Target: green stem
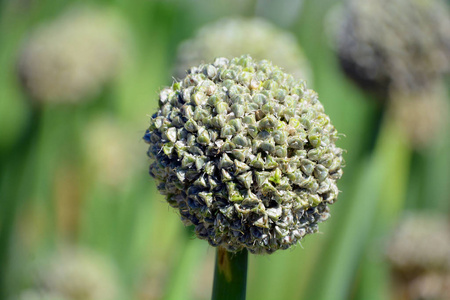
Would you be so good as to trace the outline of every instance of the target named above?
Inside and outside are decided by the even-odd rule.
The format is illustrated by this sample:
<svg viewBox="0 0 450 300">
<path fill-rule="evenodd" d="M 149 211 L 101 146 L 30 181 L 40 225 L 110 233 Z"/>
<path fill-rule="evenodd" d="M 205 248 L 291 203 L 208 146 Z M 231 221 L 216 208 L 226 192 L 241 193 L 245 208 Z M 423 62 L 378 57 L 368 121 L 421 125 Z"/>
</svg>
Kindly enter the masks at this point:
<svg viewBox="0 0 450 300">
<path fill-rule="evenodd" d="M 327 283 L 323 288 L 319 289 L 312 285 L 309 295 L 304 299 L 348 299 L 352 283 L 364 252 L 375 227 L 376 231 L 381 232 L 387 231 L 401 209 L 404 201 L 403 197 L 409 172 L 409 160 L 410 150 L 405 143 L 404 138 L 395 121 L 385 115 L 373 154 L 363 164 L 358 178 L 355 182 L 355 191 L 347 203 L 346 215 L 337 226 L 338 230 L 328 248 L 333 250 L 324 260 L 321 267 L 317 269 L 323 281 Z"/>
<path fill-rule="evenodd" d="M 213 287 L 212 300 L 245 300 L 246 294 L 247 271 L 248 259 L 248 251 L 245 249 L 235 253 L 230 253 L 222 247 L 217 247 Z"/>
<path fill-rule="evenodd" d="M 191 238 L 193 237 L 192 228 L 186 226 L 184 237 L 185 235 L 184 244 L 181 255 L 178 262 L 173 266 L 175 267 L 171 274 L 169 286 L 166 290 L 165 300 L 173 300 L 182 299 L 186 300 L 193 298 L 189 290 L 193 283 L 193 277 L 186 278 L 186 274 L 193 271 L 195 272 L 199 267 L 205 248 L 204 242 L 197 239 L 192 241 Z"/>
<path fill-rule="evenodd" d="M 5 171 L 5 176 L 2 175 L 3 185 L 4 189 L 0 190 L 0 197 L 2 200 L 0 203 L 0 266 L 2 266 L 0 273 L 0 299 L 6 299 L 8 273 L 10 265 L 10 259 L 9 258 L 15 223 L 18 211 L 27 199 L 27 194 L 29 191 L 29 178 L 30 166 L 32 159 L 34 147 L 37 139 L 41 116 L 41 111 L 37 108 L 32 109 L 26 126 L 21 136 L 4 157 L 0 157 L 0 165 L 2 172 Z"/>
</svg>

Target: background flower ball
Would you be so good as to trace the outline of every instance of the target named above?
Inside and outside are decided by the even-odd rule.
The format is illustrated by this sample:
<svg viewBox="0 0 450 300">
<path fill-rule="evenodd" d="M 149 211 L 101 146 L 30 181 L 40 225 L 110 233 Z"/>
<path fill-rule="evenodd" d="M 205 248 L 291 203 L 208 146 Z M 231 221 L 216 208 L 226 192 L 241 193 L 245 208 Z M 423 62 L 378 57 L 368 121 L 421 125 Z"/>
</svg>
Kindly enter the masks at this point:
<svg viewBox="0 0 450 300">
<path fill-rule="evenodd" d="M 24 90 L 34 101 L 44 103 L 76 103 L 87 100 L 97 95 L 105 85 L 119 73 L 120 66 L 126 54 L 129 41 L 129 34 L 126 23 L 118 13 L 105 7 L 87 6 L 76 6 L 70 8 L 55 19 L 39 26 L 30 32 L 22 47 L 18 62 L 19 74 Z"/>
<path fill-rule="evenodd" d="M 217 57 L 225 57 L 229 59 L 245 54 L 249 54 L 255 59 L 268 59 L 296 78 L 305 80 L 311 83 L 312 77 L 309 64 L 295 36 L 289 32 L 277 27 L 265 19 L 259 18 L 225 18 L 213 23 L 207 24 L 198 30 L 194 37 L 183 42 L 178 48 L 175 75 L 179 78 L 184 77 L 187 69 L 195 65 L 212 61 Z"/>
<path fill-rule="evenodd" d="M 442 131 L 445 126 L 448 113 L 446 89 L 444 77 L 450 70 L 450 12 L 446 3 L 441 0 L 346 0 L 343 5 L 338 5 L 328 14 L 327 24 L 333 39 L 333 43 L 343 69 L 347 75 L 363 88 L 373 93 L 376 99 L 384 105 L 383 109 L 389 112 L 396 121 L 411 147 L 420 151 L 428 148 L 438 141 Z"/>
<path fill-rule="evenodd" d="M 17 297 L 10 299 L 25 300 L 101 300 L 111 300 L 120 298 L 120 286 L 119 275 L 110 260 L 89 248 L 76 247 L 72 246 L 63 246 L 62 248 L 44 261 L 39 264 L 37 269 L 30 273 L 34 276 L 26 275 L 30 276 L 30 287 L 26 290 L 22 291 Z"/>
<path fill-rule="evenodd" d="M 207 240 L 213 246 L 223 246 L 229 251 L 237 251 L 246 248 L 253 253 L 271 253 L 279 249 L 286 249 L 297 243 L 306 235 L 318 231 L 318 224 L 329 217 L 329 204 L 335 203 L 338 193 L 336 182 L 342 175 L 342 150 L 335 145 L 338 135 L 315 92 L 307 88 L 305 82 L 297 80 L 266 60 L 254 61 L 249 55 L 231 59 L 217 58 L 213 63 L 191 68 L 184 79 L 161 91 L 158 111 L 151 117 L 150 126 L 143 139 L 149 144 L 148 154 L 151 159 L 150 173 L 157 181 L 159 191 L 166 196 L 170 205 L 178 209 L 182 219 L 186 225 L 194 224 L 197 237 Z"/>
<path fill-rule="evenodd" d="M 427 89 L 430 81 L 434 81 L 450 71 L 450 16 L 448 6 L 443 0 L 347 0 L 344 7 L 340 7 L 333 15 L 336 22 L 332 22 L 336 37 L 336 45 L 341 64 L 346 72 L 358 82 L 365 86 L 383 90 L 390 88 L 411 91 Z"/>
<path fill-rule="evenodd" d="M 422 273 L 428 271 L 444 271 L 450 274 L 450 224 L 448 220 L 444 215 L 434 214 L 428 214 L 410 213 L 403 218 L 388 241 L 387 253 L 386 254 L 394 270 L 405 275 L 404 277 L 411 277 L 411 274 Z"/>
</svg>

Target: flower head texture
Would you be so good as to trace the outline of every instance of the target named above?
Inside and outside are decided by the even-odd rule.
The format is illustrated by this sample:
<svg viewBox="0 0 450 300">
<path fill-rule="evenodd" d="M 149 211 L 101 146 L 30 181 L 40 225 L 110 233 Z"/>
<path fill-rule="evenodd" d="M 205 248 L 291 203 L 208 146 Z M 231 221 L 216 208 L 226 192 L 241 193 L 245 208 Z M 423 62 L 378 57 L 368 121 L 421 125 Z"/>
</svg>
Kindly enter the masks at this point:
<svg viewBox="0 0 450 300">
<path fill-rule="evenodd" d="M 342 175 L 342 150 L 335 145 L 338 135 L 315 92 L 307 88 L 304 81 L 297 80 L 266 60 L 256 61 L 247 55 L 233 59 L 217 58 L 213 63 L 191 68 L 184 79 L 161 91 L 158 111 L 151 117 L 150 126 L 143 139 L 149 144 L 148 154 L 151 159 L 150 173 L 157 181 L 159 191 L 164 195 L 171 206 L 178 209 L 182 219 L 186 225 L 194 224 L 197 237 L 207 240 L 212 246 L 223 246 L 229 251 L 237 251 L 246 248 L 253 253 L 262 254 L 289 248 L 305 236 L 318 230 L 318 224 L 329 217 L 329 204 L 335 203 L 338 193 L 336 182 Z"/>
<path fill-rule="evenodd" d="M 310 81 L 310 67 L 295 37 L 291 33 L 279 29 L 266 20 L 258 18 L 226 18 L 211 24 L 207 24 L 198 31 L 194 37 L 182 43 L 178 50 L 176 69 L 175 73 L 178 78 L 184 77 L 188 68 L 202 63 L 211 61 L 217 57 L 225 57 L 229 59 L 245 54 L 249 54 L 255 59 L 268 59 L 298 79 Z"/>
<path fill-rule="evenodd" d="M 54 20 L 42 25 L 31 31 L 22 48 L 19 59 L 19 74 L 25 90 L 34 101 L 56 103 L 77 102 L 88 99 L 98 93 L 103 86 L 116 75 L 119 64 L 124 55 L 127 42 L 127 32 L 123 20 L 115 13 L 105 8 L 85 6 L 78 6 L 70 9 Z"/>
<path fill-rule="evenodd" d="M 345 6 L 340 8 L 340 12 L 335 14 L 337 23 L 332 25 L 336 28 L 336 47 L 343 67 L 355 80 L 367 86 L 385 90 L 391 87 L 402 90 L 414 91 L 426 88 L 429 82 L 450 71 L 450 15 L 446 3 L 441 0 L 347 0 Z"/>
</svg>

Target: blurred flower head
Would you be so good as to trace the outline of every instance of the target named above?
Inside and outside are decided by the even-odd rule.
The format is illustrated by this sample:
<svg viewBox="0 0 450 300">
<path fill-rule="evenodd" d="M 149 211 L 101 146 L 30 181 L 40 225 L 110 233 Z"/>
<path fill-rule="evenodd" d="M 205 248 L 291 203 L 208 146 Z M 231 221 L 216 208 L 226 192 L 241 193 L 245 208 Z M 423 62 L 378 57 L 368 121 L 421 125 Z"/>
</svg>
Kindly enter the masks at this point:
<svg viewBox="0 0 450 300">
<path fill-rule="evenodd" d="M 411 214 L 406 216 L 400 223 L 389 240 L 387 251 L 387 257 L 396 271 L 403 274 L 409 274 L 422 273 L 428 271 L 441 271 L 450 272 L 450 225 L 447 219 L 440 215 L 423 213 L 421 214 Z"/>
<path fill-rule="evenodd" d="M 58 295 L 55 295 L 40 291 L 36 290 L 26 290 L 28 291 L 23 291 L 18 297 L 12 298 L 15 300 L 71 300 Z"/>
<path fill-rule="evenodd" d="M 19 59 L 19 70 L 20 78 L 24 88 L 33 100 L 41 102 L 58 103 L 77 102 L 88 99 L 96 95 L 106 83 L 116 75 L 119 65 L 125 54 L 128 42 L 128 34 L 124 22 L 116 12 L 106 8 L 85 6 L 76 6 L 65 12 L 55 19 L 39 26 L 30 32 L 22 48 Z"/>
<path fill-rule="evenodd" d="M 337 6 L 328 16 L 328 23 L 341 64 L 346 73 L 364 88 L 377 93 L 381 101 L 386 103 L 391 114 L 400 126 L 412 147 L 418 150 L 425 148 L 434 142 L 449 113 L 442 76 L 450 71 L 450 13 L 446 3 L 441 0 L 347 0 L 344 5 Z"/>
<path fill-rule="evenodd" d="M 441 300 L 450 299 L 450 274 L 445 274 L 431 273 L 419 277 L 413 280 L 408 286 L 408 292 L 411 299 L 430 300 L 443 299 Z"/>
<path fill-rule="evenodd" d="M 118 187 L 123 187 L 130 176 L 139 166 L 137 158 L 136 147 L 132 147 L 136 142 L 130 134 L 121 126 L 117 120 L 111 117 L 101 116 L 88 124 L 85 131 L 84 138 L 84 148 L 91 175 L 95 176 L 94 181 L 104 184 L 111 188 Z"/>
<path fill-rule="evenodd" d="M 344 70 L 357 81 L 365 85 L 384 90 L 391 88 L 410 91 L 420 90 L 450 70 L 450 16 L 447 5 L 442 0 L 347 0 L 344 5 L 332 14 L 331 24 L 334 28 L 335 41 L 339 57 Z"/>
<path fill-rule="evenodd" d="M 183 78 L 186 74 L 186 70 L 191 67 L 206 62 L 212 61 L 217 57 L 224 57 L 229 59 L 240 56 L 244 54 L 248 54 L 256 59 L 268 59 L 288 73 L 292 74 L 295 78 L 309 81 L 311 80 L 310 67 L 294 35 L 286 31 L 279 29 L 266 20 L 258 18 L 226 18 L 211 24 L 206 25 L 199 30 L 193 38 L 182 43 L 178 50 L 177 60 L 175 73 L 177 78 Z"/>
<path fill-rule="evenodd" d="M 247 55 L 231 59 L 217 58 L 213 63 L 191 68 L 184 79 L 161 91 L 158 112 L 153 115 L 144 139 L 149 145 L 148 154 L 152 161 L 149 172 L 157 181 L 159 191 L 166 196 L 170 205 L 179 209 L 182 220 L 188 225 L 194 224 L 197 237 L 207 240 L 213 246 L 223 246 L 229 251 L 237 251 L 246 248 L 253 253 L 264 254 L 291 247 L 305 236 L 318 230 L 318 224 L 329 217 L 329 205 L 336 201 L 338 193 L 336 182 L 342 175 L 342 150 L 335 145 L 338 136 L 315 92 L 307 88 L 305 83 L 287 74 L 267 60 L 257 61 Z"/>
<path fill-rule="evenodd" d="M 416 149 L 426 149 L 432 142 L 436 140 L 448 124 L 449 108 L 445 87 L 441 81 L 433 86 L 430 86 L 426 89 L 413 92 L 396 90 L 391 92 L 391 108 L 390 112 L 398 123 L 402 131 L 411 145 Z"/>
<path fill-rule="evenodd" d="M 45 264 L 41 265 L 38 271 L 38 276 L 34 283 L 33 289 L 28 290 L 23 292 L 18 299 L 23 300 L 33 299 L 52 300 L 109 300 L 116 299 L 119 294 L 119 283 L 116 270 L 113 267 L 105 258 L 84 248 L 63 248 L 65 249 L 53 256 Z"/>
</svg>

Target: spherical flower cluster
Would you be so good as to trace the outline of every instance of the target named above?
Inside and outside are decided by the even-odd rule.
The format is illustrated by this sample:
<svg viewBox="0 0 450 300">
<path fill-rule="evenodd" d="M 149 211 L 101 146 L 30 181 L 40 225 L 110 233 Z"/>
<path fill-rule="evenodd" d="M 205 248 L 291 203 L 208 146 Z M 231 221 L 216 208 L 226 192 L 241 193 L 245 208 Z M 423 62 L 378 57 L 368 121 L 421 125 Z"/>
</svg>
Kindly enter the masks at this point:
<svg viewBox="0 0 450 300">
<path fill-rule="evenodd" d="M 264 19 L 256 18 L 249 19 L 239 18 L 227 18 L 218 21 L 212 24 L 208 24 L 201 28 L 193 38 L 182 43 L 178 50 L 177 60 L 175 73 L 178 78 L 184 78 L 187 69 L 205 62 L 213 61 L 217 57 L 225 57 L 229 59 L 245 54 L 249 54 L 255 59 L 267 59 L 291 74 L 296 78 L 311 81 L 310 68 L 308 63 L 295 37 L 291 33 L 279 29 Z"/>
<path fill-rule="evenodd" d="M 52 300 L 50 299 L 67 300 L 110 300 L 117 299 L 119 292 L 119 284 L 116 271 L 109 262 L 102 257 L 86 249 L 72 248 L 67 248 L 53 257 L 48 262 L 41 265 L 38 271 L 38 276 L 33 283 L 33 288 L 22 292 L 18 299 L 22 300 L 33 299 Z"/>
<path fill-rule="evenodd" d="M 410 295 L 410 299 L 430 300 L 441 299 L 450 299 L 450 274 L 443 274 L 431 273 L 420 277 L 412 281 L 408 287 L 408 294 Z"/>
<path fill-rule="evenodd" d="M 403 90 L 414 91 L 426 88 L 428 84 L 450 70 L 450 15 L 445 3 L 440 0 L 346 0 L 346 6 L 340 9 L 340 13 L 334 13 L 339 23 L 332 25 L 337 29 L 336 36 L 337 50 L 342 64 L 347 73 L 363 84 L 385 90 L 391 88 Z"/>
<path fill-rule="evenodd" d="M 157 180 L 159 191 L 166 196 L 170 205 L 179 210 L 182 219 L 186 225 L 194 224 L 197 237 L 207 240 L 213 246 L 223 246 L 229 251 L 237 251 L 246 248 L 253 253 L 271 253 L 279 249 L 286 249 L 295 244 L 305 236 L 318 230 L 318 224 L 329 217 L 329 204 L 335 203 L 338 193 L 336 182 L 342 175 L 342 150 L 335 145 L 338 135 L 315 92 L 307 88 L 305 82 L 297 80 L 266 60 L 254 61 L 249 55 L 231 59 L 217 58 L 213 63 L 191 68 L 184 79 L 161 91 L 158 112 L 153 115 L 144 139 L 149 145 L 148 154 L 152 161 L 149 174 Z"/>
<path fill-rule="evenodd" d="M 437 271 L 445 271 L 450 272 L 450 224 L 446 219 L 438 215 L 416 215 L 412 214 L 404 218 L 390 239 L 387 250 L 387 257 L 397 271 L 404 273 L 412 272 Z"/>
<path fill-rule="evenodd" d="M 449 108 L 445 87 L 440 82 L 427 90 L 413 91 L 392 91 L 391 94 L 392 101 L 391 106 L 391 114 L 398 123 L 399 127 L 406 136 L 412 146 L 416 149 L 421 149 L 429 145 L 431 140 L 436 140 L 443 128 L 446 128 L 448 122 Z"/>
<path fill-rule="evenodd" d="M 328 20 L 334 39 L 334 44 L 344 71 L 364 88 L 377 93 L 378 99 L 386 104 L 386 111 L 389 111 L 412 147 L 418 150 L 428 147 L 436 139 L 448 115 L 442 76 L 450 71 L 450 15 L 447 5 L 441 0 L 347 0 L 343 6 L 337 6 L 330 14 Z"/>
<path fill-rule="evenodd" d="M 408 294 L 410 299 L 449 299 L 450 293 L 450 224 L 447 218 L 443 215 L 427 213 L 423 212 L 419 214 L 409 214 L 403 218 L 397 228 L 389 239 L 387 250 L 387 257 L 392 267 L 395 280 L 397 293 L 403 295 Z"/>
<path fill-rule="evenodd" d="M 127 186 L 127 182 L 136 170 L 140 170 L 135 149 L 128 145 L 133 145 L 133 136 L 128 134 L 128 131 L 123 128 L 119 121 L 109 116 L 99 116 L 93 121 L 87 124 L 85 132 L 83 136 L 83 142 L 87 163 L 90 167 L 89 172 L 93 177 L 91 181 L 105 185 L 110 189 L 116 191 Z"/>
<path fill-rule="evenodd" d="M 26 91 L 33 100 L 43 102 L 76 102 L 87 99 L 95 95 L 117 72 L 119 63 L 124 56 L 127 34 L 123 21 L 119 16 L 110 10 L 90 7 L 75 7 L 64 13 L 55 20 L 40 26 L 31 32 L 23 46 L 19 59 L 19 73 L 21 81 Z"/>
</svg>

